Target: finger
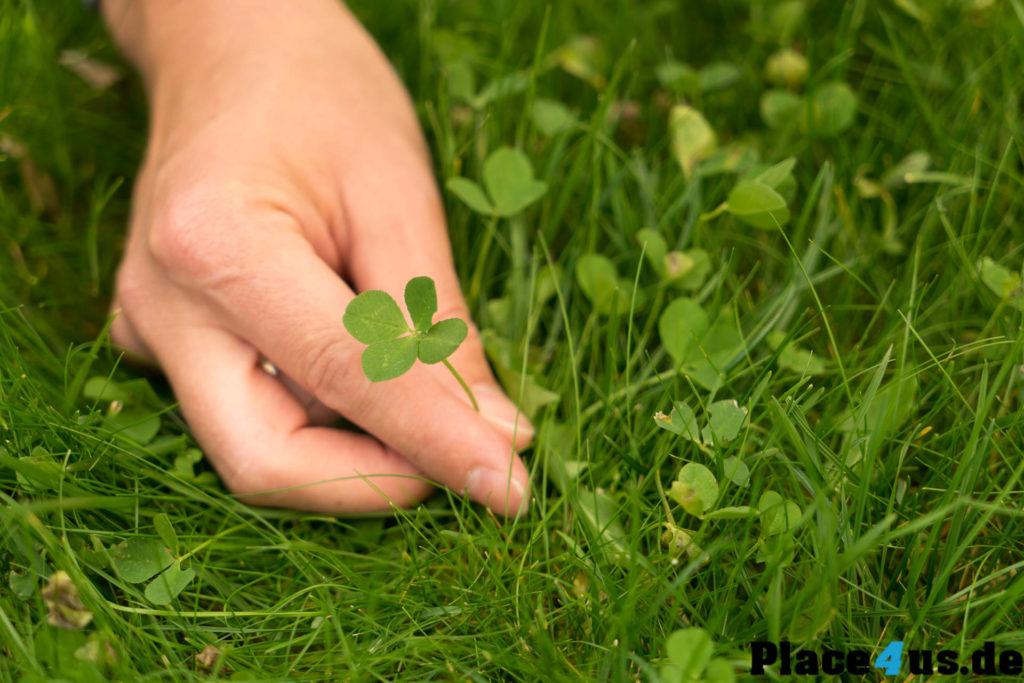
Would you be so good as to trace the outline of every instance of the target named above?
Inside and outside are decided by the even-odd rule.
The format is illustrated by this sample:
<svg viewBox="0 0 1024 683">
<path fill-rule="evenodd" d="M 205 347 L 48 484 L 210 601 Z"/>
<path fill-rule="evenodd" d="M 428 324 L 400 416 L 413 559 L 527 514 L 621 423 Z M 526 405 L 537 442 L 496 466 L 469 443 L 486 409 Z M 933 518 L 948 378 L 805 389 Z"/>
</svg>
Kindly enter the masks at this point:
<svg viewBox="0 0 1024 683">
<path fill-rule="evenodd" d="M 425 498 L 432 490 L 412 464 L 368 435 L 308 425 L 306 411 L 293 394 L 277 379 L 261 370 L 257 351 L 229 333 L 213 328 L 166 329 L 158 346 L 159 359 L 175 391 L 189 425 L 228 487 L 248 503 L 263 506 L 277 506 L 329 513 L 352 513 L 388 509 L 391 505 L 408 506 Z"/>
<path fill-rule="evenodd" d="M 338 413 L 325 405 L 309 392 L 274 365 L 264 358 L 260 363 L 260 367 L 271 376 L 276 378 L 296 399 L 305 410 L 309 424 L 316 426 L 326 426 L 335 423 L 339 417 Z"/>
<path fill-rule="evenodd" d="M 346 191 L 356 193 L 360 200 L 351 204 L 348 218 L 354 226 L 373 226 L 373 230 L 363 230 L 352 238 L 347 269 L 357 290 L 379 289 L 401 295 L 408 280 L 420 276 L 430 276 L 436 284 L 439 308 L 435 321 L 457 316 L 469 324 L 469 335 L 450 360 L 473 390 L 483 415 L 521 449 L 533 439 L 534 431 L 527 418 L 505 394 L 491 372 L 477 328 L 472 322 L 455 272 L 441 203 L 427 169 L 422 169 L 418 160 L 412 159 L 407 163 L 375 173 L 361 173 L 346 183 Z M 443 367 L 438 366 L 439 379 L 458 396 L 466 395 L 458 383 Z M 402 193 L 403 201 L 394 201 L 397 190 Z"/>
<path fill-rule="evenodd" d="M 125 353 L 125 360 L 132 364 L 156 370 L 157 362 L 154 353 L 135 328 L 129 318 L 115 300 L 111 307 L 111 314 L 115 317 L 111 324 L 110 337 L 114 347 Z M 278 376 L 283 386 L 293 393 L 306 412 L 309 424 L 322 426 L 334 423 L 339 417 L 336 412 L 327 407 L 293 381 L 270 364 L 273 376 Z M 265 371 L 267 366 L 261 362 L 261 366 Z"/>
<path fill-rule="evenodd" d="M 111 307 L 110 315 L 115 316 L 110 326 L 110 340 L 115 348 L 124 352 L 126 360 L 134 364 L 152 366 L 155 362 L 155 357 L 153 352 L 143 340 L 118 304 L 114 302 Z"/>
<path fill-rule="evenodd" d="M 364 348 L 345 331 L 341 316 L 354 295 L 344 282 L 314 253 L 290 218 L 280 212 L 252 214 L 243 226 L 236 215 L 220 217 L 214 224 L 207 215 L 201 223 L 178 225 L 181 231 L 153 242 L 164 266 L 183 287 L 196 282 L 231 330 L 264 352 L 268 358 L 317 398 L 374 435 L 434 479 L 459 492 L 468 491 L 472 498 L 503 514 L 521 512 L 527 500 L 528 474 L 509 443 L 493 426 L 441 384 L 424 365 L 416 367 L 399 379 L 372 385 L 362 372 L 360 359 Z"/>
</svg>

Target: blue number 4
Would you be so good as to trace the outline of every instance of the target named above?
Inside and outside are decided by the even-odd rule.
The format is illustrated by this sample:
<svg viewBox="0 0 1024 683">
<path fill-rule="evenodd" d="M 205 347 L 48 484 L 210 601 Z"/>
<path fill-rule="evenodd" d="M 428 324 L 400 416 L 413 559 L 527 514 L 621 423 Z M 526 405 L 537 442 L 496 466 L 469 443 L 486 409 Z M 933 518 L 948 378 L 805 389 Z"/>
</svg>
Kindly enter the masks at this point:
<svg viewBox="0 0 1024 683">
<path fill-rule="evenodd" d="M 903 641 L 891 641 L 878 656 L 874 663 L 874 667 L 882 669 L 885 675 L 898 675 L 900 670 L 903 647 Z"/>
</svg>

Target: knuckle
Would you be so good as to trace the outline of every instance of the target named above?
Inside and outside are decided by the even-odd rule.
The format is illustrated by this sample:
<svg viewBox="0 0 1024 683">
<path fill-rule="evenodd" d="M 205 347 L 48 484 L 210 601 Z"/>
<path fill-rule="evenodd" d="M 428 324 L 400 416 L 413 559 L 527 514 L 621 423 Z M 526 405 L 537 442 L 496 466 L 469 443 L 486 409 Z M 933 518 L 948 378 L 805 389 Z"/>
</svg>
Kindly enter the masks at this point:
<svg viewBox="0 0 1024 683">
<path fill-rule="evenodd" d="M 319 336 L 308 345 L 308 350 L 302 355 L 301 374 L 307 389 L 318 399 L 327 406 L 340 412 L 345 408 L 345 412 L 359 412 L 358 405 L 362 392 L 360 351 L 349 339 L 323 336 Z"/>
<path fill-rule="evenodd" d="M 244 252 L 247 242 L 241 238 L 239 221 L 231 216 L 242 216 L 242 208 L 234 205 L 231 192 L 218 192 L 210 190 L 187 190 L 179 193 L 159 208 L 147 234 L 147 247 L 154 260 L 174 282 L 207 289 L 237 274 L 239 265 L 245 261 Z"/>
<path fill-rule="evenodd" d="M 451 318 L 458 318 L 463 320 L 469 326 L 471 335 L 476 331 L 476 327 L 470 315 L 469 309 L 463 300 L 459 297 L 457 300 L 443 301 L 439 301 L 439 309 L 434 319 L 441 320 Z"/>
</svg>

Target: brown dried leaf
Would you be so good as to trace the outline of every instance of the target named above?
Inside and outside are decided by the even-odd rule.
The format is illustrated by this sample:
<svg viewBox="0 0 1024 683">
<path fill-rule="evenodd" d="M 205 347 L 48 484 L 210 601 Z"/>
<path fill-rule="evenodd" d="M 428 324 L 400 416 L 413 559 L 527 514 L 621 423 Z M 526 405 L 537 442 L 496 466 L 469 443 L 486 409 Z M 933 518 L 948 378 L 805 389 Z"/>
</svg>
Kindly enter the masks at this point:
<svg viewBox="0 0 1024 683">
<path fill-rule="evenodd" d="M 4 134 L 0 139 L 0 153 L 18 161 L 27 196 L 32 209 L 37 213 L 43 213 L 52 214 L 56 212 L 58 205 L 56 186 L 51 176 L 45 171 L 38 168 L 24 144 Z"/>
<path fill-rule="evenodd" d="M 63 50 L 59 56 L 59 63 L 77 75 L 93 88 L 100 91 L 108 89 L 114 83 L 121 79 L 123 75 L 120 69 L 110 64 L 91 57 L 85 52 L 81 50 Z"/>
<path fill-rule="evenodd" d="M 219 661 L 223 654 L 219 648 L 212 644 L 207 644 L 201 652 L 195 655 L 196 666 L 199 671 L 205 674 L 210 674 L 216 669 Z M 230 667 L 225 664 L 220 667 L 220 671 L 230 671 Z"/>
<path fill-rule="evenodd" d="M 75 630 L 84 628 L 91 622 L 93 615 L 81 602 L 77 588 L 67 573 L 61 569 L 51 575 L 46 585 L 42 590 L 41 595 L 48 609 L 47 623 L 61 628 Z"/>
</svg>

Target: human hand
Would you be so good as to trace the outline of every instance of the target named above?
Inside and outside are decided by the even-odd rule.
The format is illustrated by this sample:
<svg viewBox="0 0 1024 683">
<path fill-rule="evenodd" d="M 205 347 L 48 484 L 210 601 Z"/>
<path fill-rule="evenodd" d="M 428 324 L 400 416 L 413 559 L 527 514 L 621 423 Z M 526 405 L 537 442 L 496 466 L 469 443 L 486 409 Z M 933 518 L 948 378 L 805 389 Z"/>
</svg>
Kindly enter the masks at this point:
<svg viewBox="0 0 1024 683">
<path fill-rule="evenodd" d="M 119 346 L 156 361 L 167 375 L 192 430 L 230 490 L 252 503 L 327 512 L 358 512 L 414 503 L 430 494 L 429 478 L 502 513 L 516 514 L 528 502 L 528 472 L 514 451 L 532 439 L 532 428 L 500 390 L 487 365 L 475 327 L 451 360 L 476 394 L 482 412 L 474 412 L 458 384 L 441 366 L 418 366 L 399 379 L 372 386 L 360 370 L 361 345 L 345 331 L 341 317 L 354 292 L 381 288 L 399 299 L 409 278 L 427 274 L 438 284 L 439 317 L 470 319 L 453 268 L 442 207 L 430 169 L 429 155 L 408 97 L 384 56 L 350 13 L 336 0 L 139 2 L 107 0 L 103 10 L 116 40 L 144 77 L 151 106 L 150 142 L 135 186 L 129 235 L 115 290 L 112 337 Z M 321 426 L 324 406 L 363 428 L 373 436 Z M 260 370 L 262 354 L 288 376 L 285 382 Z"/>
</svg>

